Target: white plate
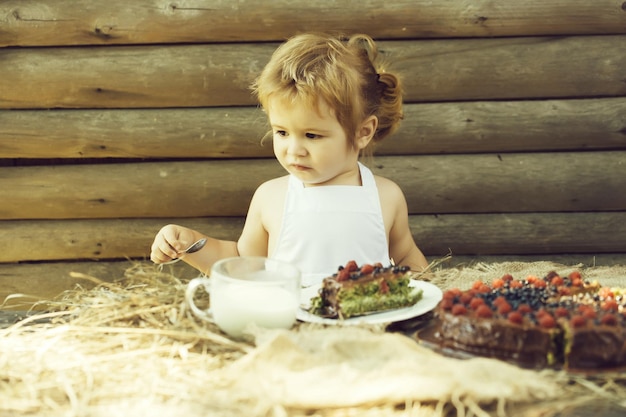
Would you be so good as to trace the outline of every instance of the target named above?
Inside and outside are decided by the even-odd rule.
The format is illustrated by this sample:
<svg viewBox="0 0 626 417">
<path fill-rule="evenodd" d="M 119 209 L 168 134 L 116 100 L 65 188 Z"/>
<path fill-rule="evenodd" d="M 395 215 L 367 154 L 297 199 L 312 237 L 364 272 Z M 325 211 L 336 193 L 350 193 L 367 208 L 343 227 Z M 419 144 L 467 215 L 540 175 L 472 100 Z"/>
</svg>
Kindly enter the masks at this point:
<svg viewBox="0 0 626 417">
<path fill-rule="evenodd" d="M 342 320 L 329 318 L 320 317 L 300 308 L 297 313 L 297 319 L 306 322 L 328 324 L 371 324 L 388 323 L 400 321 L 416 317 L 431 311 L 439 302 L 442 298 L 442 291 L 436 286 L 428 282 L 417 280 L 411 280 L 409 286 L 422 289 L 423 293 L 422 297 L 417 303 L 412 306 L 368 315 L 354 317 Z M 310 305 L 311 298 L 317 296 L 321 284 L 302 289 L 301 296 L 301 304 L 306 306 Z"/>
</svg>

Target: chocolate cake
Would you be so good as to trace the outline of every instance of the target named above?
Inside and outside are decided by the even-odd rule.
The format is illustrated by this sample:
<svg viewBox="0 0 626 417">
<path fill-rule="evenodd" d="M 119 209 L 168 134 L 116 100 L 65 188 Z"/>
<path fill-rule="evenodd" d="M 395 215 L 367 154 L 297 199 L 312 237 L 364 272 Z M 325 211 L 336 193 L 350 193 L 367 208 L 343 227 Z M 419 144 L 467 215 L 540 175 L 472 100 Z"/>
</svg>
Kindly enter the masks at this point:
<svg viewBox="0 0 626 417">
<path fill-rule="evenodd" d="M 518 281 L 508 274 L 488 284 L 478 281 L 467 290 L 452 289 L 444 292 L 442 300 L 435 310 L 435 326 L 432 338 L 441 349 L 503 359 L 531 368 L 542 368 L 548 366 L 563 366 L 568 369 L 594 369 L 626 366 L 626 310 L 624 297 L 616 292 L 582 280 L 580 273 L 574 272 L 564 278 L 554 271 L 541 278 L 531 276 Z"/>
<path fill-rule="evenodd" d="M 383 267 L 381 263 L 373 265 L 366 264 L 359 267 L 355 261 L 350 261 L 344 266 L 339 266 L 337 272 L 323 280 L 318 296 L 312 298 L 310 312 L 322 317 L 344 319 L 413 305 L 422 298 L 422 290 L 410 287 L 411 276 L 409 267 L 403 266 L 391 266 Z"/>
</svg>

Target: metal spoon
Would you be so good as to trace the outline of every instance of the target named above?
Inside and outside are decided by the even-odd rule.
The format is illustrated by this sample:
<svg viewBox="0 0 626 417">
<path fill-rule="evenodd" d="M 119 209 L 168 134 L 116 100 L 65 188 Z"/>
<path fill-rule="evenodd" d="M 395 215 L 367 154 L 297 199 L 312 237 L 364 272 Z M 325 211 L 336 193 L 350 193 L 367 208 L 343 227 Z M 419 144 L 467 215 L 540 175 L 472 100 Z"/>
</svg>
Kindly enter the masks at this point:
<svg viewBox="0 0 626 417">
<path fill-rule="evenodd" d="M 183 255 L 188 254 L 194 253 L 198 251 L 204 247 L 207 241 L 207 239 L 206 238 L 202 238 L 194 243 L 182 252 L 179 252 L 179 256 L 176 258 L 167 262 L 162 263 L 161 265 L 167 265 L 175 263 L 181 260 Z"/>
</svg>

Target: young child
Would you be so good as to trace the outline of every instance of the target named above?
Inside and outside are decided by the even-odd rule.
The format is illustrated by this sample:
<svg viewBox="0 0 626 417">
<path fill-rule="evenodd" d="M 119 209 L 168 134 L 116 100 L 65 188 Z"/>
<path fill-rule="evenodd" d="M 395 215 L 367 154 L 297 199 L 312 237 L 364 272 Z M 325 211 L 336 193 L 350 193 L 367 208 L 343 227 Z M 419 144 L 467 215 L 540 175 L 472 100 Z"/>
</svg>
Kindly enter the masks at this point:
<svg viewBox="0 0 626 417">
<path fill-rule="evenodd" d="M 401 189 L 392 181 L 372 174 L 370 170 L 359 162 L 359 156 L 392 133 L 397 127 L 402 117 L 402 91 L 397 77 L 379 67 L 376 43 L 367 35 L 354 35 L 348 39 L 316 34 L 304 34 L 293 37 L 277 49 L 252 87 L 270 122 L 275 156 L 289 175 L 264 182 L 256 191 L 251 201 L 242 234 L 237 242 L 210 239 L 201 251 L 183 256 L 184 261 L 206 274 L 216 260 L 233 256 L 266 256 L 290 262 L 301 268 L 303 286 L 316 284 L 350 260 L 355 260 L 358 264 L 371 263 L 406 265 L 417 271 L 423 271 L 429 264 L 416 245 L 409 228 L 407 203 Z M 171 260 L 192 243 L 206 235 L 178 225 L 167 225 L 158 232 L 151 248 L 151 260 L 158 264 Z"/>
</svg>

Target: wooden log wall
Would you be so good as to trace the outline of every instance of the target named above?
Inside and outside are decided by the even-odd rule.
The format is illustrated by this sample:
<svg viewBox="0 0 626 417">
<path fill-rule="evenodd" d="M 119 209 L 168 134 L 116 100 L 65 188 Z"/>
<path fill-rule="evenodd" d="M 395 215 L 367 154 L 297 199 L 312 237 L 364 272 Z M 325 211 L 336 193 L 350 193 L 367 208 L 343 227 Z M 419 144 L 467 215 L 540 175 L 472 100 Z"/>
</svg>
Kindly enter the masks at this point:
<svg viewBox="0 0 626 417">
<path fill-rule="evenodd" d="M 221 238 L 237 239 L 252 192 L 264 180 L 282 174 L 269 145 L 259 142 L 267 127 L 247 88 L 279 43 L 291 35 L 304 31 L 366 32 L 378 40 L 384 54 L 406 83 L 405 119 L 398 133 L 381 145 L 371 165 L 375 172 L 397 181 L 406 193 L 414 237 L 428 257 L 504 255 L 626 254 L 626 4 L 623 0 L 433 1 L 411 0 L 354 2 L 282 0 L 268 2 L 203 0 L 110 0 L 106 2 L 58 0 L 0 1 L 0 296 L 44 286 L 59 289 L 68 285 L 68 271 L 80 270 L 99 274 L 101 278 L 119 273 L 121 259 L 146 259 L 154 233 L 167 222 L 183 223 Z"/>
</svg>

